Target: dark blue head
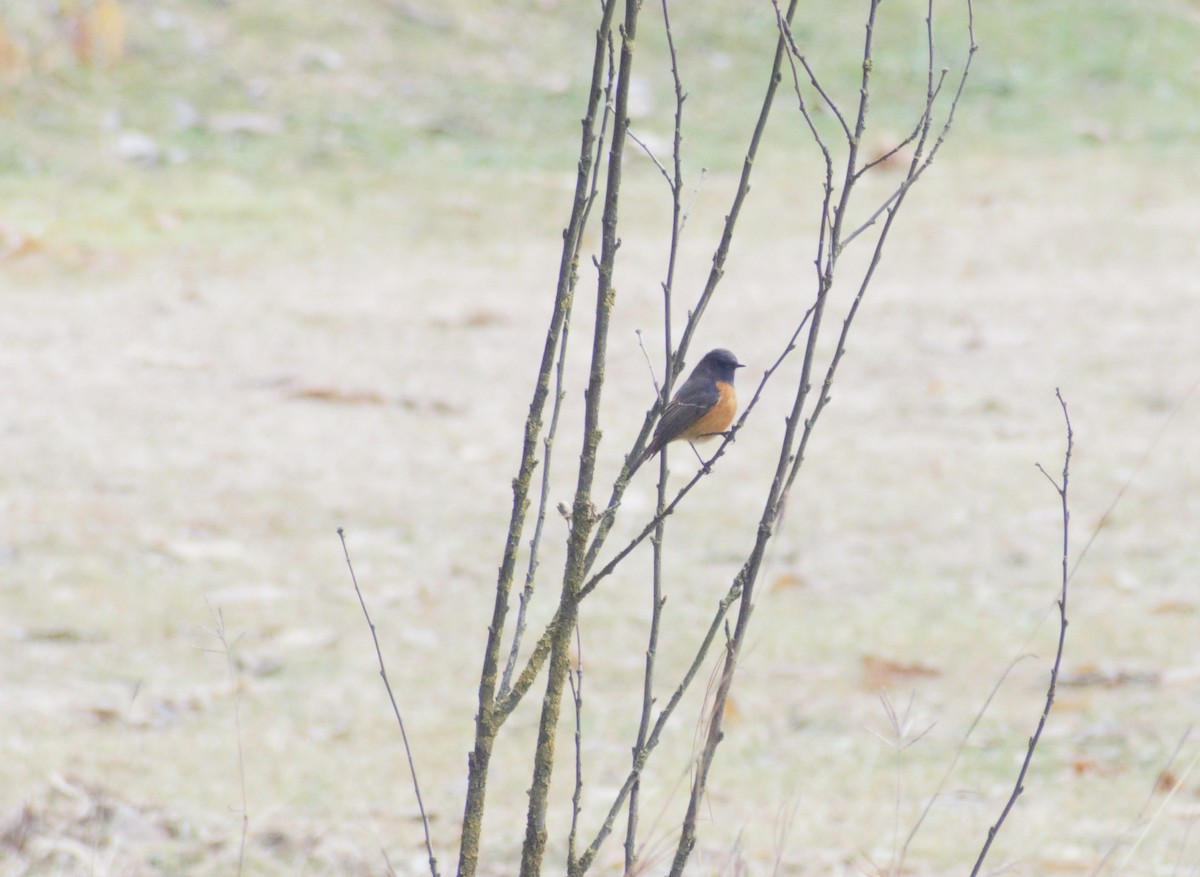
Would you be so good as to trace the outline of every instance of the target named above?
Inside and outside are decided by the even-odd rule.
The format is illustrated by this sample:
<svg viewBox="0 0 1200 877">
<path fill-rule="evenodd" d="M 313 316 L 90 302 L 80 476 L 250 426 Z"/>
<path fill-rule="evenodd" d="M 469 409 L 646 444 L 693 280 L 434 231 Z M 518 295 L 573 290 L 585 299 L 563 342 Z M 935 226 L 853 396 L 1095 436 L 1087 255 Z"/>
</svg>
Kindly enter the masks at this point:
<svg viewBox="0 0 1200 877">
<path fill-rule="evenodd" d="M 743 366 L 732 352 L 723 348 L 718 348 L 711 351 L 704 356 L 696 368 L 696 372 L 703 372 L 710 375 L 715 380 L 733 384 L 736 370 Z"/>
</svg>

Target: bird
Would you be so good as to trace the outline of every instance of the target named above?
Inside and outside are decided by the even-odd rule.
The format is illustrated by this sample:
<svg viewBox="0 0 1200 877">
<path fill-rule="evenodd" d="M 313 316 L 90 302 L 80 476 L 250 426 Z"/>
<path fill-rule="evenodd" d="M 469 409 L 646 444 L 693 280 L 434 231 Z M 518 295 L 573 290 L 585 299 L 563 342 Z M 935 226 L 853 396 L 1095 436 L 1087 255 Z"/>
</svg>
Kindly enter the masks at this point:
<svg viewBox="0 0 1200 877">
<path fill-rule="evenodd" d="M 651 441 L 633 466 L 633 471 L 661 450 L 669 442 L 680 440 L 696 442 L 724 434 L 733 421 L 737 408 L 734 380 L 736 370 L 744 366 L 730 350 L 719 348 L 707 352 L 664 409 Z"/>
</svg>

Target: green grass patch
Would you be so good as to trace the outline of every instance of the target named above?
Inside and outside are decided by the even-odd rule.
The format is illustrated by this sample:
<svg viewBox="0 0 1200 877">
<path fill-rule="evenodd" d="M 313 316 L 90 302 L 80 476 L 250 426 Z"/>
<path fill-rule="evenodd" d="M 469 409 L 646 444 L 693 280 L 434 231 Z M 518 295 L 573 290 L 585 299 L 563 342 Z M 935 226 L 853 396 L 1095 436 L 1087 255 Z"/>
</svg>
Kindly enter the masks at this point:
<svg viewBox="0 0 1200 877">
<path fill-rule="evenodd" d="M 42 209 L 41 224 L 62 223 L 91 240 L 102 226 L 133 243 L 146 240 L 140 214 L 191 216 L 238 236 L 246 223 L 293 224 L 298 204 L 332 198 L 361 183 L 417 188 L 452 186 L 467 170 L 572 172 L 594 44 L 595 4 L 389 3 L 355 0 L 336 5 L 265 0 L 255 4 L 193 4 L 175 0 L 147 9 L 125 2 L 126 55 L 107 67 L 90 66 L 74 55 L 62 24 L 46 9 L 5 14 L 8 37 L 28 58 L 27 70 L 12 73 L 0 93 L 0 183 L 10 194 L 9 216 Z M 1016 0 L 1002 5 L 977 3 L 975 30 L 981 48 L 958 115 L 950 151 L 1045 154 L 1104 147 L 1185 154 L 1200 140 L 1200 89 L 1193 59 L 1200 23 L 1180 5 L 1064 0 Z M 759 109 L 777 33 L 770 5 L 696 3 L 670 10 L 685 92 L 685 145 L 689 170 L 737 168 Z M 917 119 L 926 89 L 925 3 L 894 0 L 882 5 L 875 35 L 871 143 L 888 143 L 904 136 Z M 850 117 L 857 97 L 863 38 L 863 4 L 802 5 L 793 30 L 830 95 Z M 638 32 L 634 130 L 666 157 L 672 132 L 674 95 L 661 8 L 646 3 Z M 813 150 L 787 72 L 773 119 L 767 151 Z M 963 7 L 937 3 L 935 64 L 955 75 L 968 47 Z M 801 89 L 826 133 L 837 130 L 833 116 L 805 81 Z"/>
</svg>

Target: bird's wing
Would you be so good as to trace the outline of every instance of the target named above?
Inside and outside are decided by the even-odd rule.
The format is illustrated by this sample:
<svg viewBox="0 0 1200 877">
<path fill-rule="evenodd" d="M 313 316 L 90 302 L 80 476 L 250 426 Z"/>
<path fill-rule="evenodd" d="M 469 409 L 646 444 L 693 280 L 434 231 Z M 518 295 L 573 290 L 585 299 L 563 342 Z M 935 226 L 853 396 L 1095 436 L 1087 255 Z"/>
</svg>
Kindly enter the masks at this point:
<svg viewBox="0 0 1200 877">
<path fill-rule="evenodd" d="M 668 441 L 682 432 L 706 414 L 720 399 L 720 392 L 711 381 L 705 385 L 685 384 L 667 406 L 655 432 L 656 441 L 661 437 Z"/>
</svg>

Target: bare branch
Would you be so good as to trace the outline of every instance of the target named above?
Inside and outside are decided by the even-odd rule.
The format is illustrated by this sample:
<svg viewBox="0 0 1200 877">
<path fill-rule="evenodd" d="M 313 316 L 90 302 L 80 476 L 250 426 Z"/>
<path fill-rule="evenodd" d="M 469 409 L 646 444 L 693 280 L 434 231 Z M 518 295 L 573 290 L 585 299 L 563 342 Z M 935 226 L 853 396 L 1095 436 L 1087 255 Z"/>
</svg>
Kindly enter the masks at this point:
<svg viewBox="0 0 1200 877">
<path fill-rule="evenodd" d="M 837 104 L 826 91 L 819 81 L 807 58 L 797 44 L 791 31 L 790 25 L 796 4 L 791 5 L 786 16 L 780 14 L 778 0 L 772 0 L 781 32 L 791 55 L 800 63 L 808 77 L 811 84 L 838 121 L 847 139 L 852 139 L 853 135 Z M 871 17 L 873 19 L 875 7 L 880 0 L 872 0 Z M 812 123 L 805 110 L 806 119 Z M 796 94 L 800 95 L 798 87 Z"/>
<path fill-rule="evenodd" d="M 671 174 L 654 153 L 652 149 L 638 136 L 633 132 L 632 127 L 627 132 L 627 136 L 637 145 L 656 167 L 666 181 L 667 185 L 674 193 L 674 181 Z"/>
<path fill-rule="evenodd" d="M 585 115 L 582 120 L 579 158 L 571 214 L 564 232 L 554 303 L 526 423 L 518 472 L 513 482 L 513 505 L 498 575 L 492 617 L 488 630 L 480 678 L 473 750 L 470 754 L 458 867 L 459 877 L 474 877 L 477 868 L 491 755 L 502 718 L 495 714 L 501 644 L 505 628 L 516 560 L 528 508 L 528 496 L 552 369 L 560 350 L 560 339 L 568 320 L 577 277 L 580 244 L 594 197 L 596 159 L 594 153 L 597 124 L 603 129 L 605 116 L 602 107 L 606 69 L 611 68 L 610 57 L 612 23 L 617 0 L 602 0 Z"/>
<path fill-rule="evenodd" d="M 565 361 L 569 335 L 572 298 L 565 303 L 567 311 L 556 356 L 555 371 L 555 391 L 550 424 L 544 441 L 542 476 L 534 534 L 530 543 L 530 553 L 524 586 L 520 596 L 516 623 L 508 657 L 497 695 L 503 698 L 509 691 L 525 629 L 528 605 L 533 596 L 540 546 L 549 499 L 550 478 L 553 443 L 565 394 L 564 387 Z M 608 114 L 604 112 L 595 145 L 592 164 L 590 189 L 580 222 L 586 225 L 599 190 L 599 177 L 607 132 Z M 604 94 L 606 104 L 610 101 L 614 84 L 613 43 L 610 32 L 607 39 L 608 58 L 607 65 L 608 74 Z M 575 237 L 572 263 L 577 265 L 584 238 L 580 235 Z"/>
<path fill-rule="evenodd" d="M 930 166 L 951 128 L 978 47 L 974 34 L 974 18 L 972 0 L 967 0 L 967 28 L 969 44 L 968 54 L 960 73 L 956 89 L 948 107 L 946 118 L 927 155 L 924 150 L 932 123 L 932 112 L 943 87 L 948 71 L 942 67 L 935 85 L 933 77 L 935 68 L 935 50 L 932 25 L 933 17 L 932 2 L 927 7 L 926 23 L 928 59 L 926 96 L 923 111 L 913 132 L 893 152 L 915 141 L 917 146 L 904 180 L 864 222 L 842 239 L 843 248 L 876 223 L 881 216 L 901 200 L 909 189 Z M 858 169 L 858 176 L 890 157 L 890 153 Z"/>
<path fill-rule="evenodd" d="M 574 709 L 574 757 L 575 763 L 574 786 L 572 796 L 570 829 L 568 835 L 568 872 L 573 871 L 577 861 L 576 848 L 583 787 L 583 763 L 582 750 L 583 664 L 581 635 L 577 625 L 575 632 L 576 652 L 576 660 L 574 670 L 567 673 Z"/>
</svg>

